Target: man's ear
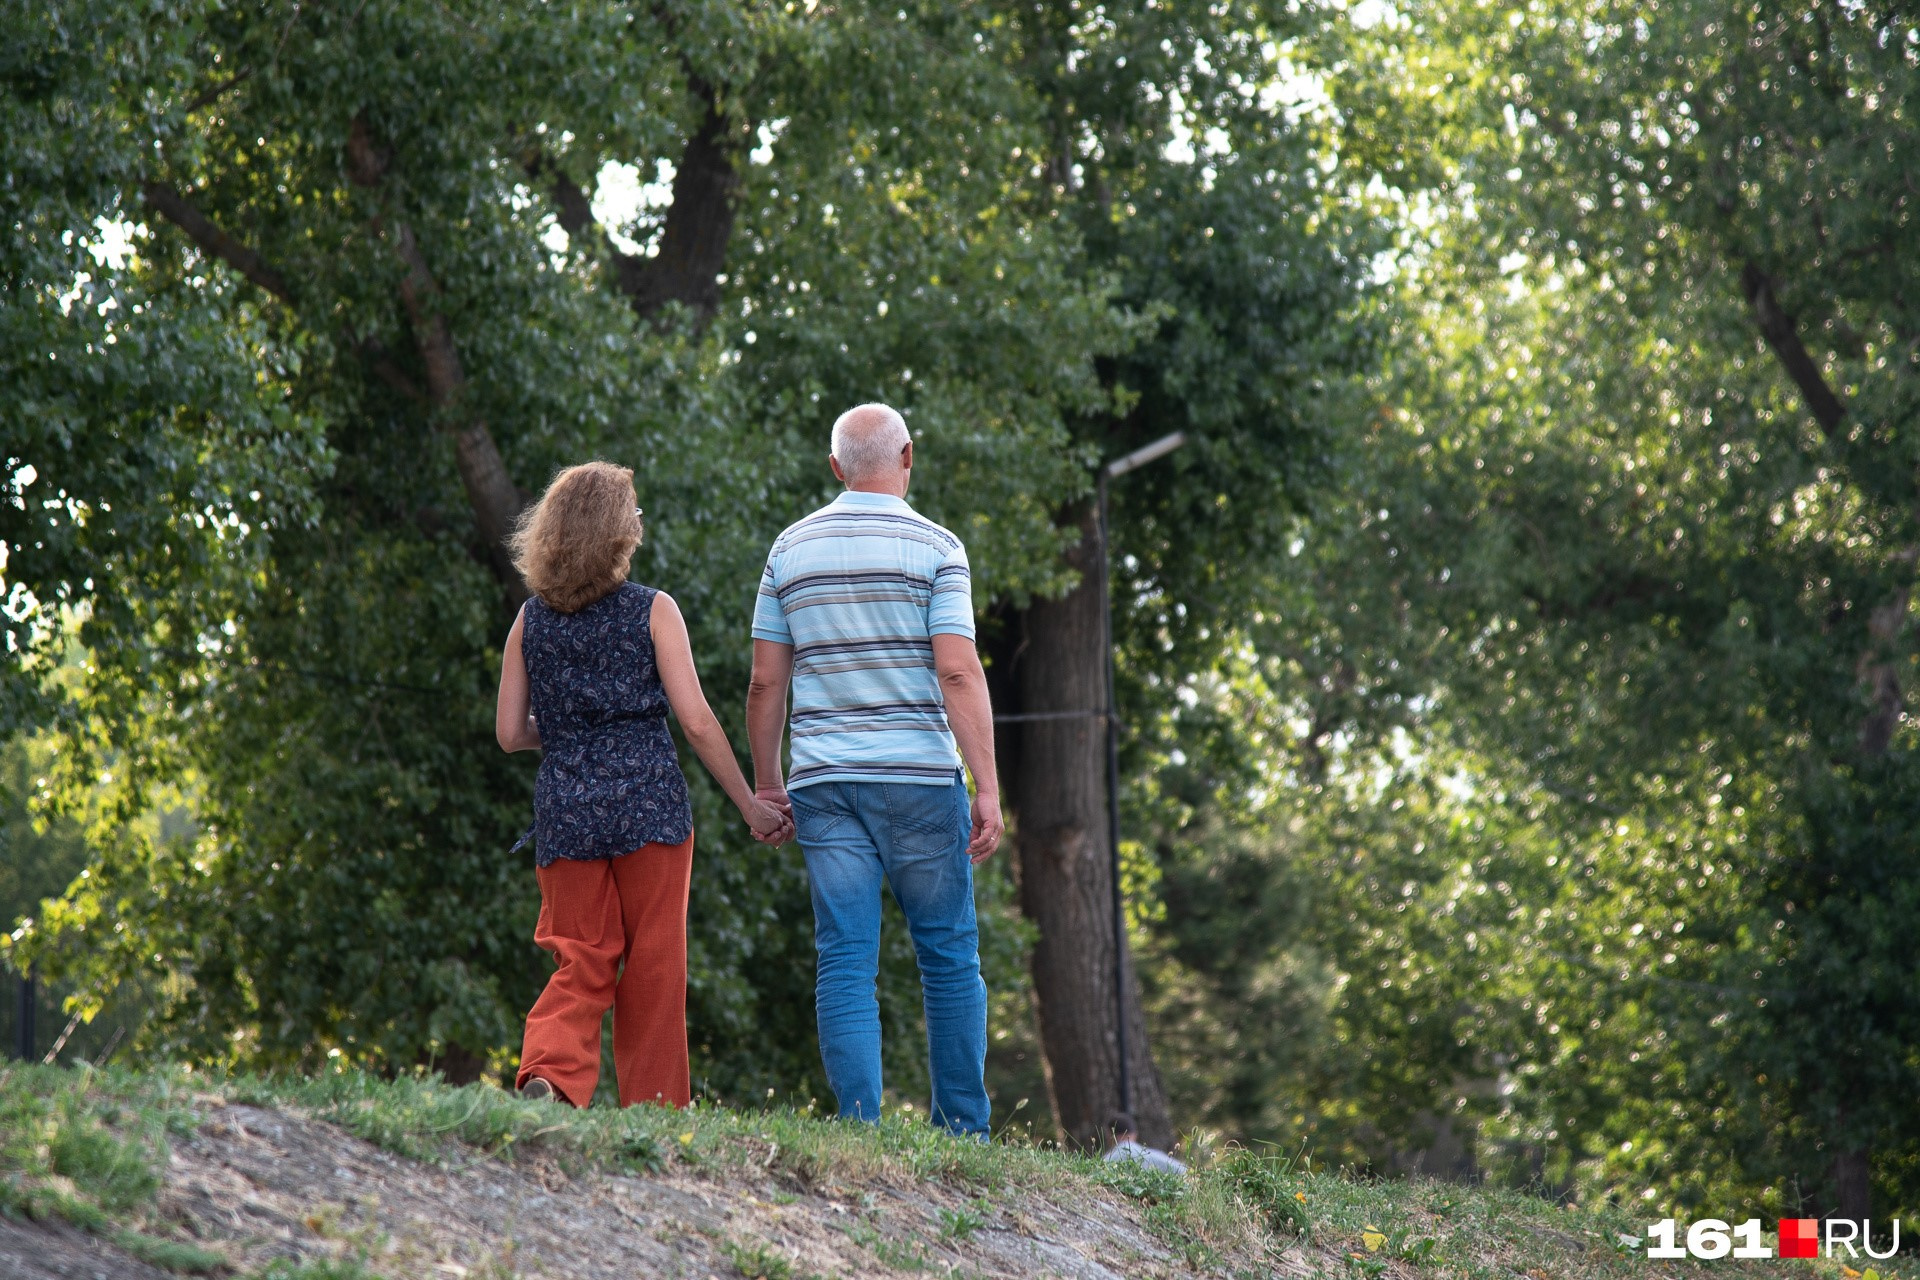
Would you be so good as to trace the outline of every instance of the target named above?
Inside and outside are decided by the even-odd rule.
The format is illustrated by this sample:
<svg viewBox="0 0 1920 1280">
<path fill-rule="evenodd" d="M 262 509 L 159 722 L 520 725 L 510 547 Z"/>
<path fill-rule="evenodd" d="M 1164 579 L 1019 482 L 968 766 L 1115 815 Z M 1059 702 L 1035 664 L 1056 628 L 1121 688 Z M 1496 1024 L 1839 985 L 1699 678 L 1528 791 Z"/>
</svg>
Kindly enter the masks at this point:
<svg viewBox="0 0 1920 1280">
<path fill-rule="evenodd" d="M 836 478 L 845 485 L 846 477 L 837 459 L 830 454 L 829 457 L 829 463 L 832 471 Z"/>
<path fill-rule="evenodd" d="M 903 470 L 911 470 L 913 463 L 913 444 L 910 439 L 901 453 L 901 465 Z"/>
</svg>

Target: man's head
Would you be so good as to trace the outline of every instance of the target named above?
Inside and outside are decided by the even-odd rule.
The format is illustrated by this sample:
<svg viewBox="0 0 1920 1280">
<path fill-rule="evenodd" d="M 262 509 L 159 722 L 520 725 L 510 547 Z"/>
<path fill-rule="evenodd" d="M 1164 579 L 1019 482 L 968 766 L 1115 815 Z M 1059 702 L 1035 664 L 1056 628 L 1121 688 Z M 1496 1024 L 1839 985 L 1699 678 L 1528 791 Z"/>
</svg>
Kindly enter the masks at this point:
<svg viewBox="0 0 1920 1280">
<path fill-rule="evenodd" d="M 1107 1128 L 1114 1144 L 1138 1140 L 1137 1125 L 1132 1114 L 1125 1112 L 1115 1112 L 1108 1117 Z"/>
<path fill-rule="evenodd" d="M 912 467 L 912 439 L 900 414 L 885 404 L 871 403 L 857 406 L 840 415 L 832 427 L 830 464 L 835 474 L 850 490 L 883 493 L 905 497 Z"/>
</svg>

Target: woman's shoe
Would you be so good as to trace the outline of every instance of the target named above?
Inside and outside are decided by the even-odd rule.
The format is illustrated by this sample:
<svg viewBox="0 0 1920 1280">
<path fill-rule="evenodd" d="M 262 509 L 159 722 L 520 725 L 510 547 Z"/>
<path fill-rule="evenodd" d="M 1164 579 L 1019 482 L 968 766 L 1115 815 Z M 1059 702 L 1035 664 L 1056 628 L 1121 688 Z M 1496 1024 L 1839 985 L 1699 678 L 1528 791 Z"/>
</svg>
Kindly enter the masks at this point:
<svg viewBox="0 0 1920 1280">
<path fill-rule="evenodd" d="M 535 1076 L 529 1078 L 517 1090 L 522 1098 L 530 1100 L 552 1100 L 558 1097 L 557 1093 L 549 1082 L 542 1078 Z"/>
</svg>

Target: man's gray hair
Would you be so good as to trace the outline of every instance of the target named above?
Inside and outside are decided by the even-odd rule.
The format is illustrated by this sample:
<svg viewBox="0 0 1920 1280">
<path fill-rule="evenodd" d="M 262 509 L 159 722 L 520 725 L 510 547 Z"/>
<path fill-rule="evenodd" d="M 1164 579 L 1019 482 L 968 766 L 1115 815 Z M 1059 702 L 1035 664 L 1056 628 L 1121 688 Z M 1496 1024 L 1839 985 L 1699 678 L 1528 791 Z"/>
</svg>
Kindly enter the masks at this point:
<svg viewBox="0 0 1920 1280">
<path fill-rule="evenodd" d="M 901 415 L 890 406 L 869 402 L 847 410 L 834 423 L 831 434 L 831 453 L 848 481 L 864 480 L 897 466 L 911 436 Z"/>
</svg>

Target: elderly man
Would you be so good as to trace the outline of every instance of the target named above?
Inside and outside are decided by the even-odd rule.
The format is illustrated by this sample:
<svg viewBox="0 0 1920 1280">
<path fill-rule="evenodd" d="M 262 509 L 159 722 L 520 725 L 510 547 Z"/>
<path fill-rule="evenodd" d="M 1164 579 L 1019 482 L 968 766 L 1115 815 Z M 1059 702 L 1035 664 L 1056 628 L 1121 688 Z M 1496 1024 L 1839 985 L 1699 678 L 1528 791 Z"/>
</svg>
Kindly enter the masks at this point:
<svg viewBox="0 0 1920 1280">
<path fill-rule="evenodd" d="M 748 720 L 757 791 L 766 800 L 790 806 L 808 870 L 816 924 L 818 1029 L 823 1062 L 842 1117 L 878 1121 L 882 1092 L 879 1008 L 876 998 L 882 879 L 890 886 L 910 929 L 922 979 L 932 1081 L 931 1120 L 955 1133 L 985 1136 L 990 1116 L 984 1081 L 987 994 L 980 974 L 971 867 L 992 855 L 1002 834 L 989 698 L 975 646 L 969 568 L 963 544 L 952 533 L 915 512 L 906 501 L 914 444 L 899 413 L 872 403 L 846 411 L 832 426 L 830 464 L 846 492 L 780 534 L 769 555 L 756 607 Z M 780 748 L 789 684 L 793 693 L 791 774 L 783 780 Z M 960 768 L 963 759 L 975 782 L 971 802 Z"/>
</svg>

